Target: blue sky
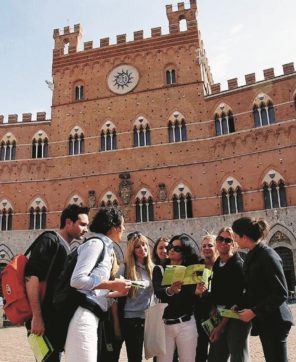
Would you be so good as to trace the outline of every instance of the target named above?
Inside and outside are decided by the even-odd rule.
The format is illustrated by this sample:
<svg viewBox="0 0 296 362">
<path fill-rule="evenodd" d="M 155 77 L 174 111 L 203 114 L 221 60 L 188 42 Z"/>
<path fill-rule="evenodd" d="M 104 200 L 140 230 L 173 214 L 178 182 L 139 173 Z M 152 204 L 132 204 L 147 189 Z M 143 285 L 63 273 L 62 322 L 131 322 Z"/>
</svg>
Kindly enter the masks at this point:
<svg viewBox="0 0 296 362">
<path fill-rule="evenodd" d="M 0 77 L 1 81 L 0 94 L 0 113 L 7 117 L 8 114 L 20 114 L 29 112 L 35 115 L 37 111 L 46 111 L 50 118 L 51 93 L 44 80 L 51 80 L 51 69 L 53 42 L 53 29 L 80 23 L 83 29 L 82 43 L 92 40 L 96 48 L 99 44 L 99 39 L 108 36 L 113 44 L 117 34 L 127 34 L 127 38 L 132 39 L 133 31 L 144 30 L 144 36 L 150 36 L 150 28 L 161 26 L 164 32 L 169 31 L 165 8 L 166 3 L 176 5 L 178 1 L 168 0 L 12 0 L 0 0 Z M 220 82 L 222 87 L 226 89 L 227 79 L 238 77 L 240 84 L 244 84 L 244 75 L 255 71 L 258 80 L 263 79 L 263 69 L 274 67 L 276 75 L 282 74 L 282 64 L 296 61 L 296 46 L 292 44 L 295 28 L 296 0 L 238 0 L 198 0 L 198 22 L 215 82 Z"/>
</svg>

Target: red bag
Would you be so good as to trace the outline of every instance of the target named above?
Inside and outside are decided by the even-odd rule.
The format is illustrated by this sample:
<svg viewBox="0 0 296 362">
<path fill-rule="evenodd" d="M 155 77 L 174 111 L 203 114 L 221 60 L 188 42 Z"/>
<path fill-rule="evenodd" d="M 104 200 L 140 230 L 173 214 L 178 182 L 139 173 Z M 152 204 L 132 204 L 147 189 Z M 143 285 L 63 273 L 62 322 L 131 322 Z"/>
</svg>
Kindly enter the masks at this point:
<svg viewBox="0 0 296 362">
<path fill-rule="evenodd" d="M 29 258 L 27 256 L 34 246 L 42 234 L 34 241 L 24 255 L 16 255 L 5 267 L 2 272 L 2 289 L 5 302 L 3 309 L 5 314 L 13 325 L 20 325 L 32 317 L 32 311 L 26 294 L 25 277 L 25 268 Z M 47 280 L 59 248 L 59 243 L 57 243 L 57 249 L 54 257 L 52 260 L 47 273 L 46 280 L 39 283 L 40 289 L 40 300 L 43 300 L 44 296 L 45 296 Z"/>
</svg>

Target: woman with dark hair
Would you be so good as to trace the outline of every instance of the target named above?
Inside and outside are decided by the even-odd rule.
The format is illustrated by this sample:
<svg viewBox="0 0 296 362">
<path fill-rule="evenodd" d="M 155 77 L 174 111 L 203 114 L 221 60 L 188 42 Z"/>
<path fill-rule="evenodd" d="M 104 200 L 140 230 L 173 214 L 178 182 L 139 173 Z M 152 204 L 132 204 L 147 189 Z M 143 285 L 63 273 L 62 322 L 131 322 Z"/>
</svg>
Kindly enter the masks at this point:
<svg viewBox="0 0 296 362">
<path fill-rule="evenodd" d="M 243 217 L 233 222 L 233 228 L 236 241 L 241 248 L 249 249 L 244 265 L 244 269 L 246 284 L 246 295 L 248 307 L 240 311 L 240 319 L 245 322 L 252 321 L 254 331 L 260 338 L 263 348 L 265 359 L 268 362 L 287 362 L 287 337 L 293 322 L 292 315 L 287 304 L 288 290 L 281 259 L 277 253 L 263 242 L 267 235 L 269 227 L 265 220 L 248 217 Z"/>
<path fill-rule="evenodd" d="M 101 208 L 95 216 L 90 228 L 91 231 L 95 233 L 95 237 L 89 239 L 77 248 L 78 255 L 77 260 L 71 279 L 71 286 L 77 289 L 86 296 L 84 302 L 78 307 L 73 316 L 69 325 L 65 347 L 65 356 L 66 362 L 97 362 L 97 344 L 98 340 L 97 331 L 100 317 L 108 308 L 108 298 L 118 294 L 125 295 L 132 284 L 129 280 L 119 279 L 110 280 L 110 276 L 112 265 L 113 241 L 120 241 L 122 234 L 125 230 L 123 217 L 121 211 L 116 208 Z M 97 261 L 102 254 L 103 260 L 97 265 Z"/>
<path fill-rule="evenodd" d="M 168 252 L 167 247 L 169 243 L 168 239 L 163 237 L 161 237 L 157 239 L 154 245 L 152 253 L 152 259 L 155 265 L 164 265 L 168 258 Z"/>
<path fill-rule="evenodd" d="M 243 269 L 243 260 L 236 251 L 236 246 L 232 229 L 229 227 L 224 227 L 218 233 L 216 240 L 216 245 L 219 255 L 213 266 L 213 277 L 211 287 L 212 314 L 217 313 L 220 306 L 227 309 L 236 308 L 241 308 L 243 301 L 244 284 Z M 227 362 L 230 356 L 230 361 L 241 362 L 249 362 L 249 355 L 248 340 L 250 329 L 250 324 L 246 324 L 237 319 L 223 317 L 218 324 L 213 330 L 210 335 L 210 346 L 208 362 Z"/>
<path fill-rule="evenodd" d="M 163 320 L 165 324 L 166 342 L 166 355 L 157 358 L 157 362 L 172 362 L 176 346 L 180 362 L 194 362 L 197 342 L 197 331 L 195 319 L 193 314 L 195 295 L 195 285 L 182 285 L 182 281 L 178 281 L 167 287 L 161 285 L 163 274 L 160 266 L 155 266 L 153 273 L 153 285 L 156 296 L 164 303 L 168 303 L 163 315 Z M 169 257 L 166 265 L 182 265 L 187 266 L 199 263 L 199 259 L 187 235 L 181 234 L 173 237 L 170 241 L 168 247 L 169 253 Z"/>
</svg>

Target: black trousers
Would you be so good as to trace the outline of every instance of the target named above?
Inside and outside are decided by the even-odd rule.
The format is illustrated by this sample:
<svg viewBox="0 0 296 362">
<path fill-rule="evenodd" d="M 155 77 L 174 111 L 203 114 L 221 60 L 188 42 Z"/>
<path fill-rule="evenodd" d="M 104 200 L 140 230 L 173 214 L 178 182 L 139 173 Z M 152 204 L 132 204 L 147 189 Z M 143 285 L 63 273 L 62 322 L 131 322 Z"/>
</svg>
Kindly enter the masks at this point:
<svg viewBox="0 0 296 362">
<path fill-rule="evenodd" d="M 288 362 L 287 351 L 287 339 L 291 326 L 290 322 L 281 326 L 270 326 L 262 327 L 262 326 L 258 329 L 259 335 L 261 341 L 266 362 Z"/>
<path fill-rule="evenodd" d="M 141 362 L 142 360 L 143 347 L 144 337 L 144 326 L 145 320 L 140 318 L 123 318 L 123 334 L 126 346 L 128 362 Z"/>
</svg>

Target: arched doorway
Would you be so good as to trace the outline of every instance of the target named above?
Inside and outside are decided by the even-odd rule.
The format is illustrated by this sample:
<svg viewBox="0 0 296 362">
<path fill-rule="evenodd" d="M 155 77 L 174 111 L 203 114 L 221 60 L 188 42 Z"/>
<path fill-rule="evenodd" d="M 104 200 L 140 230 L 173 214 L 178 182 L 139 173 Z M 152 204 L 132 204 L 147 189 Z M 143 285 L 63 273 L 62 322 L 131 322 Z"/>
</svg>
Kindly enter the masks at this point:
<svg viewBox="0 0 296 362">
<path fill-rule="evenodd" d="M 287 280 L 288 290 L 293 291 L 294 291 L 295 285 L 296 284 L 295 279 L 295 272 L 293 259 L 293 255 L 291 250 L 285 247 L 276 247 L 275 250 L 280 256 L 283 261 L 283 266 L 286 279 Z"/>
</svg>

